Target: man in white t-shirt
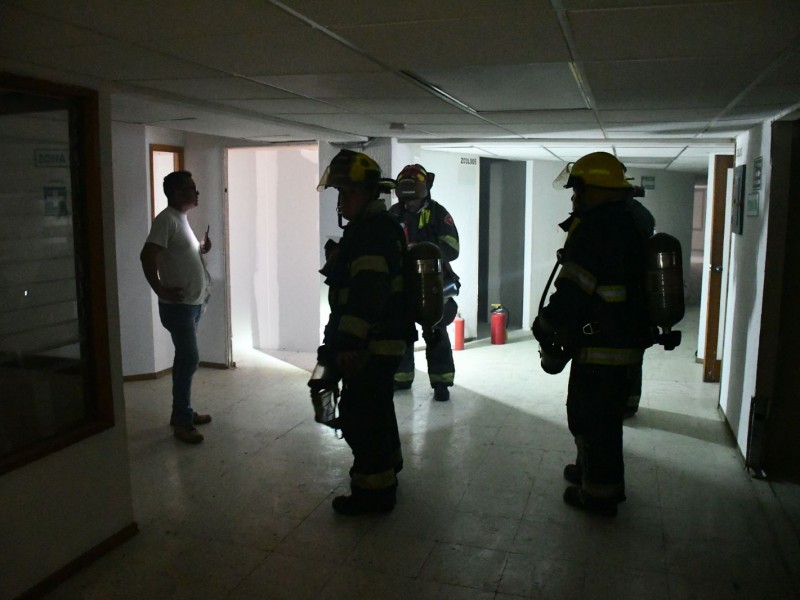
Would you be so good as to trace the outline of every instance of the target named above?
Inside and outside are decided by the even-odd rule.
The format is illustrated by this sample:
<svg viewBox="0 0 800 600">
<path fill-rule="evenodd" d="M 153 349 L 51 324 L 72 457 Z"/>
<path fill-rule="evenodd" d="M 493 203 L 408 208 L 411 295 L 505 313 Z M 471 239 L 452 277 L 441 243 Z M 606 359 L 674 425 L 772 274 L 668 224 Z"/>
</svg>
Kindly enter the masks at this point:
<svg viewBox="0 0 800 600">
<path fill-rule="evenodd" d="M 194 413 L 191 404 L 191 388 L 193 375 L 199 365 L 199 354 L 196 333 L 198 322 L 209 296 L 210 279 L 202 256 L 212 248 L 207 230 L 202 241 L 198 241 L 188 222 L 187 212 L 198 205 L 199 193 L 189 171 L 176 171 L 164 177 L 163 188 L 169 204 L 155 219 L 140 255 L 145 277 L 159 300 L 159 313 L 162 324 L 170 333 L 175 347 L 172 375 L 173 383 L 173 402 L 170 422 L 176 438 L 187 443 L 198 444 L 204 439 L 194 426 L 211 422 L 211 415 Z"/>
</svg>

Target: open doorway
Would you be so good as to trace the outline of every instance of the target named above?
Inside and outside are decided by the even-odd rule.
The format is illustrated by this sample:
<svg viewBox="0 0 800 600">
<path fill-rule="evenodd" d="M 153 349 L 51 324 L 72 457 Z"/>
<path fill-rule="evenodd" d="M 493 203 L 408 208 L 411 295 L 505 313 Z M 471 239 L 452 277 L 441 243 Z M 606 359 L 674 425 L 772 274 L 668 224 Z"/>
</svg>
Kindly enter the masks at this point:
<svg viewBox="0 0 800 600">
<path fill-rule="evenodd" d="M 182 147 L 156 144 L 151 144 L 149 149 L 151 198 L 151 215 L 152 219 L 167 207 L 168 202 L 161 184 L 168 173 L 184 169 L 184 151 Z"/>
<path fill-rule="evenodd" d="M 319 256 L 320 251 L 319 216 L 319 195 L 315 188 L 319 178 L 318 149 L 316 145 L 240 149 L 227 149 L 227 184 L 228 255 L 230 279 L 230 300 L 231 344 L 234 361 L 254 349 L 264 352 L 314 352 L 319 344 L 320 295 Z"/>
<path fill-rule="evenodd" d="M 508 329 L 517 329 L 522 327 L 524 285 L 525 216 L 526 166 L 524 162 L 480 158 L 480 225 L 478 283 L 478 338 L 488 337 L 491 306 L 500 303 L 508 312 Z"/>
</svg>

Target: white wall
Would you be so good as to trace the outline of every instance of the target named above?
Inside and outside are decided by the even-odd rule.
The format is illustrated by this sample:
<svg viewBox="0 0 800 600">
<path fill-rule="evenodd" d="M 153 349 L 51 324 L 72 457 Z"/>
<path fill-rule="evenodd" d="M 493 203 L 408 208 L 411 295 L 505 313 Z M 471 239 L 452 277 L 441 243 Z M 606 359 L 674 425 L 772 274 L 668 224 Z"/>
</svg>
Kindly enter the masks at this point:
<svg viewBox="0 0 800 600">
<path fill-rule="evenodd" d="M 731 234 L 730 257 L 727 282 L 728 287 L 720 386 L 720 406 L 737 440 L 740 449 L 745 455 L 749 423 L 751 399 L 755 392 L 766 255 L 771 171 L 767 167 L 770 163 L 771 123 L 767 122 L 737 137 L 735 165 L 746 165 L 745 180 L 746 193 L 752 191 L 754 157 L 762 156 L 764 167 L 762 176 L 761 207 L 757 216 L 743 216 L 743 234 Z"/>
<path fill-rule="evenodd" d="M 151 373 L 156 371 L 156 359 L 153 316 L 154 296 L 148 293 L 149 288 L 142 272 L 139 254 L 151 222 L 149 192 L 149 178 L 142 176 L 148 171 L 145 127 L 115 122 L 112 127 L 113 153 L 116 158 L 113 165 L 113 180 L 116 216 L 115 220 L 117 268 L 119 282 L 121 339 L 123 349 L 123 374 Z"/>
<path fill-rule="evenodd" d="M 530 250 L 526 260 L 530 265 L 530 284 L 527 301 L 528 311 L 525 316 L 525 322 L 530 324 L 538 313 L 538 309 L 545 286 L 555 264 L 557 250 L 563 247 L 567 235 L 558 225 L 568 217 L 571 210 L 571 190 L 553 188 L 552 182 L 564 168 L 564 164 L 559 161 L 532 161 L 529 184 L 531 201 L 528 210 L 530 227 L 528 235 Z M 551 284 L 548 295 L 553 293 L 554 289 Z"/>
<path fill-rule="evenodd" d="M 230 340 L 228 306 L 229 283 L 227 271 L 227 245 L 223 235 L 224 221 L 223 197 L 225 193 L 224 157 L 227 141 L 219 138 L 189 133 L 185 137 L 185 169 L 191 172 L 200 192 L 199 205 L 188 213 L 188 220 L 198 238 L 202 238 L 207 226 L 211 226 L 209 235 L 213 245 L 212 250 L 205 255 L 206 265 L 212 281 L 211 296 L 198 328 L 198 343 L 201 361 L 221 365 L 230 365 Z M 171 340 L 167 346 L 170 350 L 169 366 L 172 362 Z"/>
<path fill-rule="evenodd" d="M 316 187 L 318 180 L 318 148 L 313 146 L 229 150 L 228 154 L 231 279 L 232 324 L 234 351 L 255 347 L 264 350 L 314 351 L 319 344 L 318 333 L 320 316 L 318 287 L 319 205 Z"/>
<path fill-rule="evenodd" d="M 107 306 L 108 310 L 109 357 L 115 420 L 114 427 L 3 475 L 0 479 L 0 537 L 2 544 L 0 555 L 0 598 L 15 598 L 76 558 L 133 523 L 132 500 L 120 357 L 120 325 L 117 315 L 117 281 L 115 264 L 114 191 L 112 184 L 111 127 L 108 94 L 100 93 L 100 139 Z"/>
<path fill-rule="evenodd" d="M 319 343 L 318 336 L 320 313 L 318 306 L 319 275 L 319 203 L 316 189 L 318 168 L 318 150 L 316 146 L 260 150 L 258 166 L 263 178 L 259 182 L 259 190 L 268 212 L 267 288 L 262 291 L 270 300 L 270 322 L 273 326 L 272 332 L 261 332 L 260 341 L 266 348 L 296 351 L 315 351 Z"/>
<path fill-rule="evenodd" d="M 188 213 L 189 222 L 199 239 L 208 225 L 213 248 L 206 256 L 207 267 L 212 279 L 211 298 L 202 318 L 198 331 L 201 361 L 218 364 L 229 364 L 228 286 L 226 244 L 223 230 L 224 220 L 224 152 L 227 147 L 236 145 L 237 141 L 152 127 L 134 125 L 114 124 L 114 184 L 121 215 L 116 221 L 117 247 L 117 267 L 120 273 L 120 320 L 123 325 L 123 339 L 124 375 L 149 374 L 171 368 L 174 350 L 169 334 L 160 323 L 157 301 L 142 273 L 139 254 L 151 227 L 150 200 L 149 146 L 154 143 L 184 147 L 184 168 L 192 173 L 200 194 L 198 207 Z"/>
<path fill-rule="evenodd" d="M 462 284 L 459 295 L 455 299 L 459 306 L 459 311 L 465 322 L 465 338 L 477 337 L 478 296 L 479 216 L 479 168 L 476 157 L 422 150 L 418 153 L 414 159 L 408 162 L 421 164 L 430 172 L 435 173 L 435 179 L 431 194 L 432 198 L 443 205 L 450 213 L 458 230 L 460 243 L 460 257 L 453 262 L 453 269 L 459 276 Z M 398 165 L 395 169 L 395 175 L 405 165 Z M 452 324 L 448 332 L 452 338 L 454 333 Z"/>
<path fill-rule="evenodd" d="M 228 174 L 228 213 L 230 268 L 231 304 L 231 327 L 234 362 L 242 349 L 249 349 L 255 346 L 254 333 L 258 325 L 258 312 L 256 308 L 256 281 L 260 273 L 257 262 L 261 255 L 258 251 L 257 204 L 257 190 L 256 153 L 254 149 L 229 149 L 227 162 Z"/>
<path fill-rule="evenodd" d="M 641 182 L 641 176 L 649 176 L 655 179 L 655 189 L 648 189 L 644 198 L 637 199 L 654 215 L 657 232 L 667 233 L 677 238 L 681 245 L 682 251 L 684 283 L 686 289 L 686 281 L 690 272 L 690 267 L 693 227 L 694 193 L 695 175 L 690 173 L 651 171 L 633 168 L 628 170 L 627 176 L 635 178 L 633 183 Z"/>
</svg>

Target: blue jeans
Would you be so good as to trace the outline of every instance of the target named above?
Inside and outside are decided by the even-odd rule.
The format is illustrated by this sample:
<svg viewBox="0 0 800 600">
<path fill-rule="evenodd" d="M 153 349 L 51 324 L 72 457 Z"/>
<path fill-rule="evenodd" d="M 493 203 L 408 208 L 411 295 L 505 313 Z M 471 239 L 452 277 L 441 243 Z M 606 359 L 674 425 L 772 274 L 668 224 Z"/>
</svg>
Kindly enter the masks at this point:
<svg viewBox="0 0 800 600">
<path fill-rule="evenodd" d="M 201 314 L 202 305 L 175 304 L 168 304 L 159 302 L 159 314 L 162 325 L 170 332 L 175 349 L 174 359 L 172 372 L 173 394 L 172 414 L 170 422 L 172 426 L 192 427 L 191 386 L 193 375 L 198 368 L 199 356 L 196 333 Z"/>
</svg>

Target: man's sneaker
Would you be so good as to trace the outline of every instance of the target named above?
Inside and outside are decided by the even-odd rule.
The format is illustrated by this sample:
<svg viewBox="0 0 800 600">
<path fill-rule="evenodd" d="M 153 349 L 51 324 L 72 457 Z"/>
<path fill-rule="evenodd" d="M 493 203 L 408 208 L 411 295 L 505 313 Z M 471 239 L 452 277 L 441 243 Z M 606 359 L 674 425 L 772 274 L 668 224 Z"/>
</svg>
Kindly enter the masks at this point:
<svg viewBox="0 0 800 600">
<path fill-rule="evenodd" d="M 447 384 L 434 384 L 434 399 L 441 402 L 448 401 L 450 396 L 449 390 Z"/>
<path fill-rule="evenodd" d="M 412 385 L 412 382 L 402 382 L 394 381 L 394 385 L 393 387 L 394 391 L 398 391 L 407 390 L 411 389 Z"/>
<path fill-rule="evenodd" d="M 576 464 L 567 464 L 564 469 L 563 476 L 565 480 L 577 486 L 582 485 L 582 472 L 580 467 Z"/>
<path fill-rule="evenodd" d="M 204 425 L 209 423 L 212 421 L 212 417 L 208 414 L 199 414 L 193 411 L 192 425 Z M 170 426 L 177 426 L 177 422 L 173 416 L 170 420 Z"/>
<path fill-rule="evenodd" d="M 193 427 L 188 428 L 179 426 L 174 426 L 174 436 L 181 441 L 190 444 L 199 444 L 204 440 L 204 436 L 201 434 Z"/>
<path fill-rule="evenodd" d="M 565 489 L 563 496 L 564 502 L 587 513 L 610 517 L 617 516 L 617 504 L 616 500 L 595 498 L 586 494 L 580 487 L 574 486 L 570 486 Z"/>
<path fill-rule="evenodd" d="M 212 417 L 208 414 L 198 414 L 197 412 L 193 412 L 193 425 L 204 425 L 209 423 L 212 421 Z"/>
</svg>

